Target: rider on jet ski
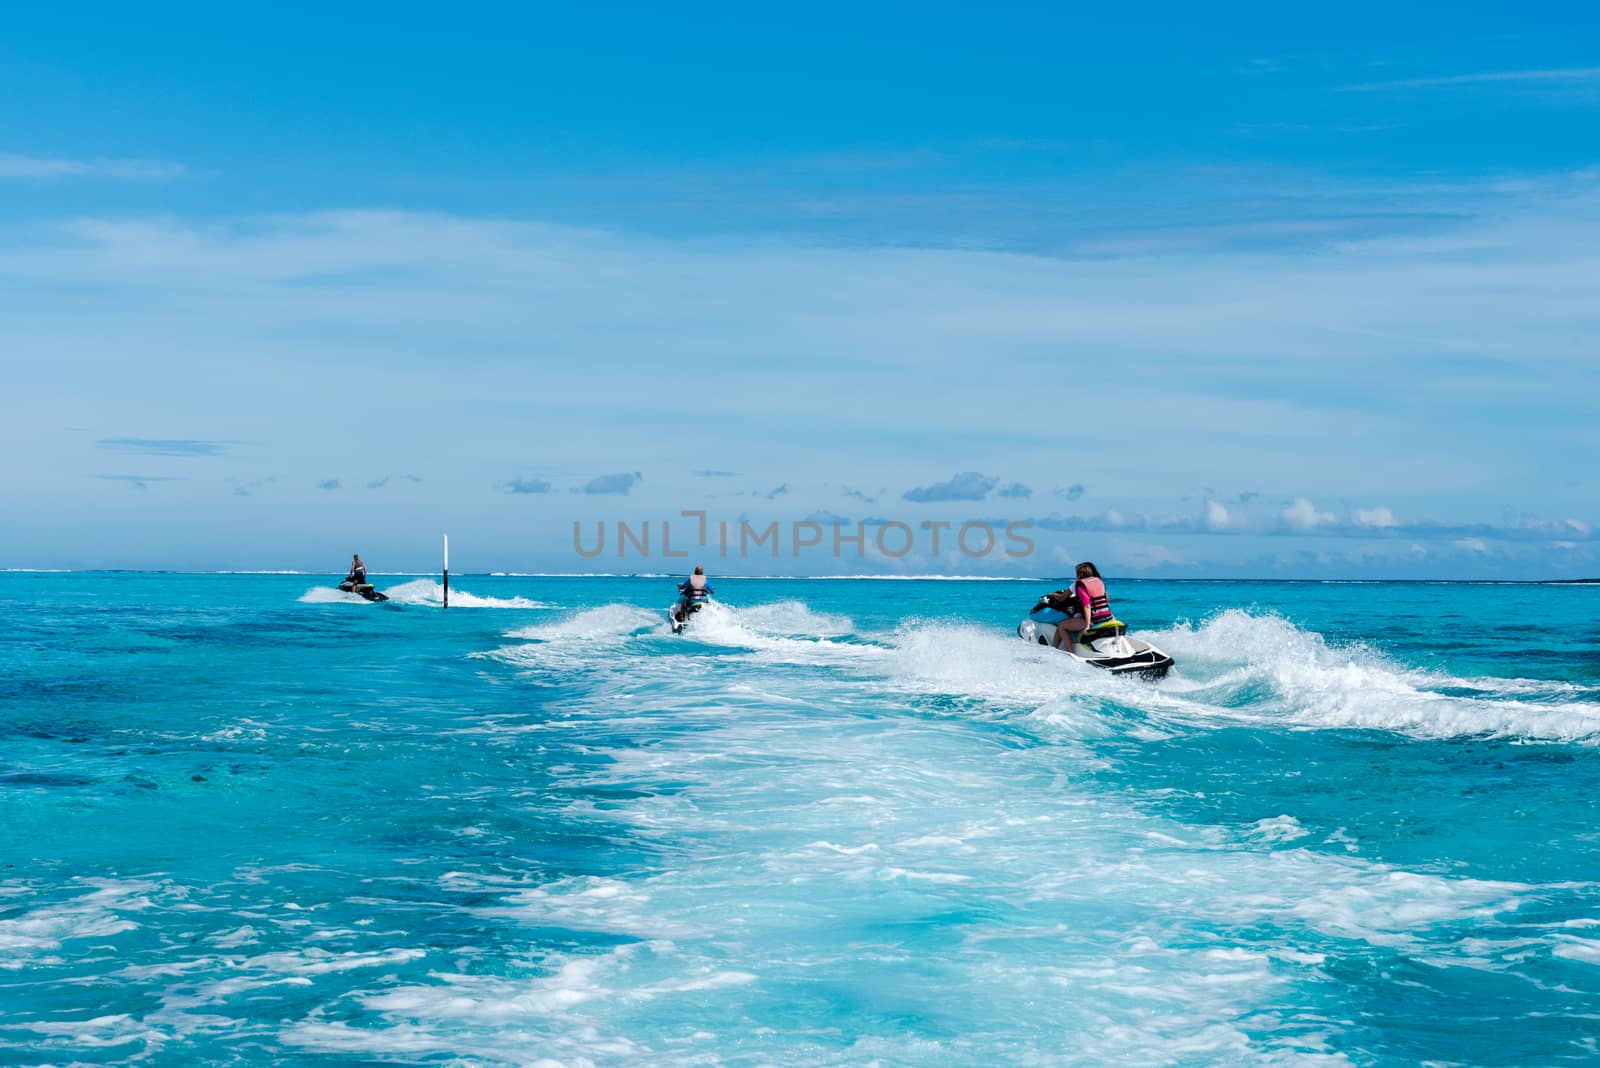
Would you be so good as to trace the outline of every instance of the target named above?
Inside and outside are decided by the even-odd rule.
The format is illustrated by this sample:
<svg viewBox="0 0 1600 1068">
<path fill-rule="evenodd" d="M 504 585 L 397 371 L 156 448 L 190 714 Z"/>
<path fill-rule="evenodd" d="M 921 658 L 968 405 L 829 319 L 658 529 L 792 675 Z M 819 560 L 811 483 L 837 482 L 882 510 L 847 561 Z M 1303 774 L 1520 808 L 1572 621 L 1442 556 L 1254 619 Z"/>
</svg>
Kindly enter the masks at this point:
<svg viewBox="0 0 1600 1068">
<path fill-rule="evenodd" d="M 696 565 L 692 575 L 678 585 L 681 598 L 677 606 L 678 619 L 687 620 L 690 614 L 707 601 L 714 591 L 707 583 L 703 567 Z"/>
<path fill-rule="evenodd" d="M 1090 641 L 1111 628 L 1121 626 L 1111 611 L 1104 583 L 1095 565 L 1086 561 L 1076 565 L 1074 586 L 1044 595 L 1030 611 L 1030 615 L 1047 610 L 1059 614 L 1061 618 L 1045 622 L 1056 622 L 1054 647 L 1071 652 L 1080 631 L 1084 641 Z"/>
<path fill-rule="evenodd" d="M 369 579 L 367 566 L 358 554 L 354 554 L 348 575 L 338 583 L 338 589 L 344 592 L 358 595 L 368 602 L 387 601 L 388 597 L 374 588 Z"/>
</svg>

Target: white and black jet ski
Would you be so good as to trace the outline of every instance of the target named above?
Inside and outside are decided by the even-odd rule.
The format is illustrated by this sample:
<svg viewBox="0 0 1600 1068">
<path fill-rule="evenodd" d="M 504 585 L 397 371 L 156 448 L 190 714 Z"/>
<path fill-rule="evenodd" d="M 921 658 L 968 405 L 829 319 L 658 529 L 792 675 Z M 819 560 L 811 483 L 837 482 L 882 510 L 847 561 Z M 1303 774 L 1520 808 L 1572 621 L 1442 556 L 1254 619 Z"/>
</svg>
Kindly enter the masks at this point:
<svg viewBox="0 0 1600 1068">
<path fill-rule="evenodd" d="M 706 602 L 674 602 L 667 610 L 670 629 L 675 634 L 682 634 L 692 618 Z"/>
<path fill-rule="evenodd" d="M 1080 636 L 1069 654 L 1082 662 L 1107 670 L 1116 675 L 1134 675 L 1151 680 L 1163 678 L 1174 664 L 1172 657 L 1148 642 L 1127 636 L 1125 626 L 1119 622 L 1096 629 L 1089 641 Z M 1056 629 L 1055 622 L 1037 620 L 1030 617 L 1018 624 L 1017 633 L 1023 640 L 1053 648 Z"/>
<path fill-rule="evenodd" d="M 338 587 L 342 592 L 355 593 L 367 600 L 373 602 L 387 601 L 389 598 L 384 594 L 376 589 L 372 583 L 356 583 L 352 580 L 346 578 Z"/>
</svg>

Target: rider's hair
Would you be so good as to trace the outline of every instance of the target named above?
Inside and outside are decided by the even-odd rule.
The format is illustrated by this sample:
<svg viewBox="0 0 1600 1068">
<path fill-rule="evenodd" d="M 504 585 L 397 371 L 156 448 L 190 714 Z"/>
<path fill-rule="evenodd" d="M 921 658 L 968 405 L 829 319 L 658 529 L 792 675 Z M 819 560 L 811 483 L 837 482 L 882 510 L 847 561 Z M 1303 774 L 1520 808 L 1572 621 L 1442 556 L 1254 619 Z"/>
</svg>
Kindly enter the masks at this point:
<svg viewBox="0 0 1600 1068">
<path fill-rule="evenodd" d="M 704 571 L 703 566 L 697 565 L 694 569 L 693 574 L 699 575 L 703 575 Z"/>
<path fill-rule="evenodd" d="M 1095 565 L 1091 562 L 1086 561 L 1080 563 L 1076 566 L 1075 573 L 1076 578 L 1081 579 L 1092 577 L 1097 578 L 1101 577 Z"/>
</svg>

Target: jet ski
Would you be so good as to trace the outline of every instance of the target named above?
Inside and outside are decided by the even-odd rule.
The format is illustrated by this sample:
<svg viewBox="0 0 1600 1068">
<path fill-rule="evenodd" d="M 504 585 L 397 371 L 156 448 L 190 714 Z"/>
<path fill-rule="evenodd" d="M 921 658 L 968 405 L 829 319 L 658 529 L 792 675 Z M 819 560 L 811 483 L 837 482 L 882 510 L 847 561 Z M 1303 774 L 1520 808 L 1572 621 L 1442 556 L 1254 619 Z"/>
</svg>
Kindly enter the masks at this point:
<svg viewBox="0 0 1600 1068">
<path fill-rule="evenodd" d="M 355 593 L 370 602 L 381 602 L 389 599 L 386 595 L 376 589 L 374 585 L 370 583 L 357 584 L 347 578 L 339 584 L 338 589 L 347 593 Z"/>
<path fill-rule="evenodd" d="M 692 602 L 686 605 L 680 601 L 672 604 L 667 610 L 669 625 L 673 634 L 682 634 L 694 615 L 706 602 Z"/>
<path fill-rule="evenodd" d="M 1069 654 L 1082 662 L 1107 670 L 1116 675 L 1134 675 L 1151 680 L 1163 678 L 1174 664 L 1172 657 L 1148 642 L 1127 636 L 1125 624 L 1114 622 L 1096 629 L 1087 641 L 1081 634 Z M 1031 643 L 1053 648 L 1056 629 L 1056 623 L 1027 618 L 1017 625 L 1018 636 Z"/>
</svg>

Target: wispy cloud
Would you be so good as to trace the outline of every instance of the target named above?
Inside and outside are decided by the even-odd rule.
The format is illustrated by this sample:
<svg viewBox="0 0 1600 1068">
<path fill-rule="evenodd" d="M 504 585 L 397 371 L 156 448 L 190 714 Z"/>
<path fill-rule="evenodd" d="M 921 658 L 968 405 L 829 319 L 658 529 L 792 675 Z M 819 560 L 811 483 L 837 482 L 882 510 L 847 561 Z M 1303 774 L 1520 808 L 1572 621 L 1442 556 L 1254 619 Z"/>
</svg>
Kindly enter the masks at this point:
<svg viewBox="0 0 1600 1068">
<path fill-rule="evenodd" d="M 914 488 L 901 495 L 904 500 L 919 503 L 984 500 L 1000 481 L 996 478 L 990 477 L 977 472 L 963 472 L 944 482 Z"/>
<path fill-rule="evenodd" d="M 43 180 L 80 177 L 95 177 L 128 180 L 168 180 L 182 176 L 187 171 L 183 165 L 164 161 L 96 158 L 90 161 L 56 157 L 38 157 L 0 152 L 0 178 Z"/>
<path fill-rule="evenodd" d="M 1148 570 L 1159 566 L 1183 565 L 1188 562 L 1184 554 L 1163 545 L 1126 539 L 1114 539 L 1111 544 L 1119 557 L 1136 570 Z"/>
<path fill-rule="evenodd" d="M 772 490 L 764 494 L 756 494 L 759 496 L 763 496 L 768 500 L 773 500 L 790 492 L 790 487 L 787 482 L 776 487 Z"/>
<path fill-rule="evenodd" d="M 707 478 L 717 478 L 740 477 L 740 473 L 737 472 L 713 469 L 703 469 L 692 472 L 696 477 Z"/>
<path fill-rule="evenodd" d="M 1341 515 L 1317 507 L 1309 498 L 1298 497 L 1278 512 L 1264 516 L 1230 509 L 1219 501 L 1208 498 L 1198 513 L 1149 514 L 1115 507 L 1092 515 L 1050 515 L 1029 520 L 1041 530 L 1076 533 L 1137 533 L 1194 536 L 1238 536 L 1388 540 L 1415 539 L 1421 542 L 1448 542 L 1585 543 L 1597 541 L 1593 525 L 1574 516 L 1553 520 L 1530 516 L 1499 525 L 1428 520 L 1404 521 L 1386 507 L 1356 507 Z"/>
<path fill-rule="evenodd" d="M 128 437 L 98 439 L 95 446 L 101 450 L 153 456 L 188 457 L 217 456 L 242 443 L 235 441 L 216 441 L 192 439 L 155 439 Z"/>
<path fill-rule="evenodd" d="M 1158 225 L 1099 233 L 1065 244 L 1062 253 L 1080 257 L 1116 259 L 1134 257 L 1287 251 L 1334 247 L 1399 234 L 1423 235 L 1450 229 L 1467 221 L 1463 215 L 1445 211 L 1328 211 L 1227 221 L 1201 225 Z"/>
<path fill-rule="evenodd" d="M 494 374 L 507 405 L 516 395 L 573 398 L 547 415 L 562 464 L 579 463 L 583 427 L 611 414 L 603 455 L 586 462 L 615 470 L 661 439 L 660 397 L 680 388 L 687 373 L 714 377 L 736 365 L 703 354 L 773 351 L 759 380 L 721 374 L 695 443 L 756 473 L 794 457 L 797 488 L 846 478 L 894 485 L 885 503 L 920 483 L 884 445 L 941 431 L 940 447 L 967 448 L 975 465 L 1007 447 L 1038 500 L 1060 475 L 1092 474 L 1079 463 L 1058 467 L 1020 427 L 1016 398 L 1038 378 L 1028 359 L 972 374 L 1002 344 L 1019 352 L 1100 352 L 1142 373 L 1108 378 L 1097 398 L 1117 441 L 1095 454 L 1096 506 L 1154 513 L 1187 489 L 1215 481 L 1224 508 L 1272 531 L 1296 494 L 1358 526 L 1338 499 L 1359 487 L 1364 508 L 1390 507 L 1394 526 L 1367 519 L 1361 538 L 1396 536 L 1420 513 L 1476 519 L 1497 489 L 1596 522 L 1549 455 L 1584 455 L 1600 442 L 1584 400 L 1595 369 L 1591 297 L 1600 262 L 1600 187 L 1591 176 L 1541 181 L 1533 192 L 1468 192 L 1482 210 L 1452 232 L 1347 242 L 1332 250 L 1086 262 L 1001 251 L 688 243 L 512 222 L 398 214 L 345 213 L 195 224 L 123 218 L 8 231 L 0 247 L 0 352 L 45 336 L 80 359 L 51 371 L 65 396 L 71 367 L 115 368 L 130 352 L 203 384 L 208 339 L 235 325 L 228 357 L 290 366 L 325 360 L 342 373 L 369 370 L 399 328 L 419 346 L 444 352 L 468 315 L 484 349 L 462 349 L 466 371 Z M 407 455 L 438 446 L 441 464 L 468 465 L 505 441 L 467 419 L 440 437 L 390 421 L 328 419 L 317 427 L 306 493 L 323 456 Z M 536 321 L 575 359 L 535 369 L 483 357 L 519 342 Z M 620 286 L 660 316 L 661 351 L 638 352 L 639 321 L 606 317 Z M 179 412 L 197 400 L 167 396 L 156 382 L 129 376 L 126 402 L 154 412 Z M 203 461 L 150 462 L 107 454 L 101 469 L 187 470 Z M 92 322 L 58 312 L 52 293 L 96 295 Z M 293 411 L 292 385 L 263 378 L 262 410 Z M 815 307 L 779 332 L 784 307 L 772 294 L 806 292 Z M 864 508 L 834 492 L 795 504 L 797 514 L 829 503 Z M 504 471 L 492 472 L 447 490 L 483 494 Z M 371 388 L 399 407 L 402 385 L 376 375 Z M 510 296 L 504 278 L 536 281 L 537 299 Z M 837 353 L 830 376 L 816 376 L 806 353 Z M 731 297 L 742 315 L 724 316 L 703 294 Z M 1490 444 L 1478 430 L 1489 421 L 1516 429 Z M 912 295 L 927 305 L 927 315 L 900 316 Z M 418 381 L 444 372 L 418 357 Z M 1270 491 L 1252 506 L 1236 486 Z M 51 413 L 51 427 L 92 417 Z M 168 419 L 150 427 L 209 429 Z M 1420 397 L 1414 413 L 1388 401 Z"/>
<path fill-rule="evenodd" d="M 233 485 L 233 494 L 237 496 L 252 496 L 260 489 L 277 481 L 276 475 L 245 481 L 230 478 L 226 480 Z"/>
<path fill-rule="evenodd" d="M 1006 486 L 1000 488 L 995 491 L 996 497 L 1007 498 L 1030 498 L 1033 492 L 1031 488 L 1019 482 L 1014 482 Z"/>
<path fill-rule="evenodd" d="M 1077 501 L 1085 494 L 1085 487 L 1081 484 L 1074 484 L 1063 489 L 1057 490 L 1056 493 L 1068 501 Z"/>
<path fill-rule="evenodd" d="M 1352 135 L 1387 131 L 1400 128 L 1398 123 L 1369 123 L 1331 124 L 1286 122 L 1242 123 L 1235 128 L 1240 135 L 1252 138 L 1262 138 L 1288 136 L 1299 136 Z"/>
<path fill-rule="evenodd" d="M 342 482 L 338 479 L 328 479 L 317 482 L 317 488 L 326 491 L 338 491 L 342 489 Z"/>
<path fill-rule="evenodd" d="M 92 476 L 97 479 L 123 483 L 140 490 L 148 489 L 150 485 L 158 483 L 184 480 L 181 476 L 120 475 L 116 474 L 101 474 Z"/>
<path fill-rule="evenodd" d="M 1082 150 L 1083 146 L 1064 139 L 1040 137 L 1033 138 L 1023 137 L 986 137 L 969 140 L 966 145 L 974 149 L 985 151 L 1061 154 Z"/>
<path fill-rule="evenodd" d="M 499 488 L 506 494 L 525 495 L 547 494 L 553 491 L 552 483 L 544 479 L 518 477 L 499 484 Z"/>
<path fill-rule="evenodd" d="M 1426 88 L 1512 83 L 1570 85 L 1600 85 L 1600 67 L 1572 67 L 1480 72 L 1354 84 L 1340 87 L 1343 92 L 1366 92 L 1399 89 Z"/>
<path fill-rule="evenodd" d="M 637 472 L 604 475 L 592 479 L 581 488 L 581 492 L 591 495 L 628 495 L 636 483 L 642 480 L 642 474 Z"/>
<path fill-rule="evenodd" d="M 365 485 L 368 490 L 375 490 L 383 488 L 396 480 L 418 484 L 424 481 L 421 477 L 411 474 L 403 474 L 399 475 L 386 475 L 381 478 L 370 481 Z"/>
</svg>

